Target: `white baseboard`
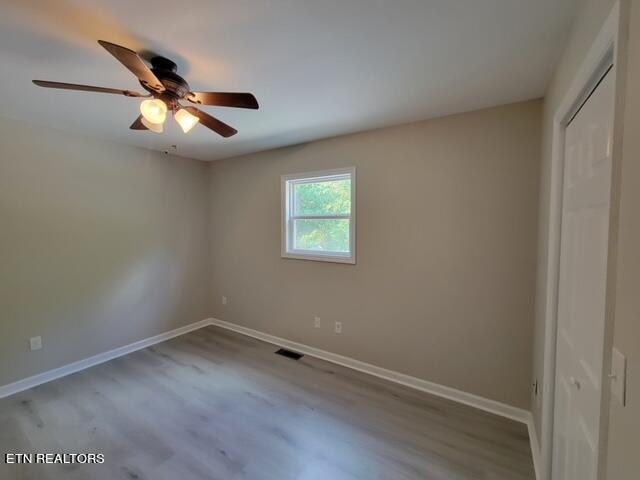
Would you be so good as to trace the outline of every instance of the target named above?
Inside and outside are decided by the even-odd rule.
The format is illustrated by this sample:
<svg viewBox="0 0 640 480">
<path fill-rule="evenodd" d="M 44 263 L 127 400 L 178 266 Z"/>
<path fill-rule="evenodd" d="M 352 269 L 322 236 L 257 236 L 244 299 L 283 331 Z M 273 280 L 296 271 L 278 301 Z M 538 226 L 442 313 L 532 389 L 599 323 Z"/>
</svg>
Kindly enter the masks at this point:
<svg viewBox="0 0 640 480">
<path fill-rule="evenodd" d="M 164 341 L 204 327 L 212 324 L 212 319 L 206 319 L 151 337 L 75 362 L 63 366 L 52 370 L 23 379 L 7 385 L 0 386 L 0 399 L 9 396 L 39 385 L 88 368 L 93 366 Z"/>
<path fill-rule="evenodd" d="M 536 478 L 540 479 L 539 473 L 540 463 L 540 450 L 531 412 L 519 408 L 442 385 L 383 368 L 364 362 L 268 334 L 218 319 L 212 318 L 200 321 L 145 339 L 27 378 L 0 387 L 0 399 L 39 385 L 88 368 L 96 365 L 207 326 L 213 325 L 240 333 L 251 337 L 359 371 L 463 404 L 526 424 L 528 429 L 534 465 L 536 472 Z"/>
<path fill-rule="evenodd" d="M 390 370 L 357 360 L 268 334 L 242 326 L 214 318 L 211 324 L 230 330 L 308 355 L 362 372 L 419 390 L 445 398 L 527 424 L 531 415 L 528 411 L 509 405 L 425 380 Z"/>
<path fill-rule="evenodd" d="M 506 404 L 465 392 L 456 389 L 380 367 L 364 362 L 268 334 L 246 327 L 214 318 L 210 321 L 214 325 L 311 356 L 400 384 L 501 416 L 523 423 L 527 426 L 536 478 L 540 480 L 540 452 L 537 435 L 531 412 Z"/>
<path fill-rule="evenodd" d="M 529 436 L 533 462 L 535 471 L 536 479 L 541 480 L 542 478 L 542 472 L 541 453 L 539 441 L 532 414 L 528 413 L 527 425 Z"/>
</svg>

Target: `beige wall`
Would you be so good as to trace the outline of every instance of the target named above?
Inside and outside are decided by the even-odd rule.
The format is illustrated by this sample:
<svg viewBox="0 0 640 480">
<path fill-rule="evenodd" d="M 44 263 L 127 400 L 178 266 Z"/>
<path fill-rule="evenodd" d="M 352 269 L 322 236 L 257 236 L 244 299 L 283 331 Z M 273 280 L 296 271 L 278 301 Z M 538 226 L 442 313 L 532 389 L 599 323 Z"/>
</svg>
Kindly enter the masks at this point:
<svg viewBox="0 0 640 480">
<path fill-rule="evenodd" d="M 213 313 L 214 317 L 527 409 L 531 368 L 541 101 L 532 101 L 424 122 L 346 136 L 214 162 L 211 169 L 212 270 Z M 280 258 L 280 175 L 346 166 L 357 166 L 357 266 Z M 330 323 L 337 320 L 343 321 L 343 334 L 333 334 Z M 322 317 L 322 329 L 313 329 L 313 316 Z M 220 297 L 226 294 L 230 303 L 223 308 Z"/>
<path fill-rule="evenodd" d="M 544 352 L 546 289 L 547 277 L 549 221 L 550 209 L 550 184 L 553 117 L 568 89 L 589 48 L 596 37 L 615 2 L 614 0 L 586 0 L 585 5 L 573 27 L 569 41 L 560 59 L 544 100 L 543 115 L 540 189 L 538 259 L 537 269 L 534 348 L 534 380 L 539 382 L 538 396 L 532 398 L 532 407 L 538 438 L 541 438 L 542 400 L 544 377 Z"/>
<path fill-rule="evenodd" d="M 210 316 L 208 301 L 208 164 L 86 138 L 0 118 L 0 274 L 0 385 L 73 362 Z M 36 335 L 43 336 L 44 349 L 33 352 L 28 350 L 28 338 Z"/>
<path fill-rule="evenodd" d="M 614 315 L 614 346 L 627 357 L 628 380 L 627 404 L 624 408 L 612 398 L 610 406 L 607 470 L 606 480 L 636 480 L 640 474 L 640 458 L 638 447 L 640 443 L 640 297 L 639 293 L 640 279 L 640 215 L 640 119 L 640 3 L 634 0 L 631 5 L 627 62 L 621 173 L 616 285 Z"/>
<path fill-rule="evenodd" d="M 535 254 L 535 224 L 539 138 L 540 100 L 343 137 L 208 164 L 160 154 L 0 118 L 0 140 L 4 148 L 0 166 L 0 301 L 2 308 L 0 347 L 0 386 L 212 315 L 416 376 L 525 408 L 528 404 Z M 358 264 L 353 266 L 280 259 L 280 174 L 349 165 L 358 166 Z M 29 352 L 28 337 L 42 335 L 45 348 Z M 345 331 L 339 337 L 330 332 L 329 322 L 340 319 Z M 314 315 L 323 317 L 323 329 L 311 328 Z M 223 309 L 219 298 L 227 294 L 230 304 Z"/>
</svg>

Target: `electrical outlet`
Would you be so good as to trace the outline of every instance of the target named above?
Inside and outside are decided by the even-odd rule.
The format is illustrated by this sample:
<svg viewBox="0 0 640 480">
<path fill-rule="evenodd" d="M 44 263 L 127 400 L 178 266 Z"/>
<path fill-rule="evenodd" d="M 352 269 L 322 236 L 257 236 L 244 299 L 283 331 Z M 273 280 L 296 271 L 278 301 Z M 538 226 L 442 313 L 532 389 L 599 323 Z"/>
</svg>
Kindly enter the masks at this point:
<svg viewBox="0 0 640 480">
<path fill-rule="evenodd" d="M 226 296 L 222 296 L 222 305 L 227 305 L 228 301 Z"/>
<path fill-rule="evenodd" d="M 340 334 L 342 331 L 342 322 L 336 320 L 334 328 L 335 333 Z"/>
<path fill-rule="evenodd" d="M 321 328 L 321 318 L 316 316 L 314 319 L 314 327 L 317 328 Z"/>
<path fill-rule="evenodd" d="M 31 337 L 30 340 L 30 350 L 33 351 L 38 350 L 42 348 L 42 340 L 41 336 L 37 336 L 35 337 Z"/>
</svg>

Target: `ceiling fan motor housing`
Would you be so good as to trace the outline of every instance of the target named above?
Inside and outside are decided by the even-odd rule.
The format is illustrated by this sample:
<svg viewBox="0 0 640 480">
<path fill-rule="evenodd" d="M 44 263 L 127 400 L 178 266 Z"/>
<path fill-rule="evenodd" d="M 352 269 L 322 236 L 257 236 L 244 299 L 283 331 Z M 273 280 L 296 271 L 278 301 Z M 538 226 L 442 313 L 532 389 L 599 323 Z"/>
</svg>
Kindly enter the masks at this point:
<svg viewBox="0 0 640 480">
<path fill-rule="evenodd" d="M 184 98 L 189 93 L 190 88 L 187 82 L 181 76 L 177 74 L 177 65 L 172 61 L 164 57 L 156 56 L 151 59 L 151 70 L 164 86 L 166 90 L 157 96 L 167 102 L 169 106 Z M 146 84 L 141 81 L 141 86 L 154 95 L 158 93 Z"/>
</svg>

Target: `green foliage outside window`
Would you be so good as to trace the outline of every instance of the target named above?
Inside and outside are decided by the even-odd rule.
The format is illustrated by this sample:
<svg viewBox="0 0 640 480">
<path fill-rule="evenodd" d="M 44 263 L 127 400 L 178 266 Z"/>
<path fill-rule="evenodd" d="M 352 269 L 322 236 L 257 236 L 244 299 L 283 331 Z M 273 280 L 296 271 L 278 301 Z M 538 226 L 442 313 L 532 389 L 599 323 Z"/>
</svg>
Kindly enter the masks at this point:
<svg viewBox="0 0 640 480">
<path fill-rule="evenodd" d="M 324 216 L 339 215 L 349 215 L 351 211 L 351 180 L 334 180 L 314 183 L 302 183 L 294 185 L 294 216 L 320 215 Z M 349 252 L 350 219 L 295 219 L 294 224 L 294 241 L 296 249 L 322 251 Z"/>
</svg>

